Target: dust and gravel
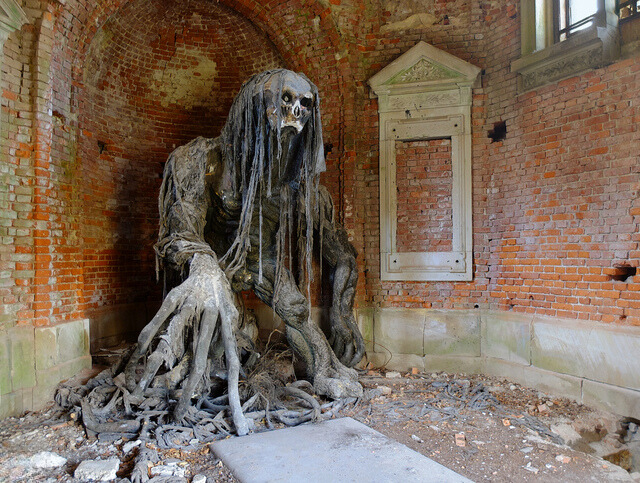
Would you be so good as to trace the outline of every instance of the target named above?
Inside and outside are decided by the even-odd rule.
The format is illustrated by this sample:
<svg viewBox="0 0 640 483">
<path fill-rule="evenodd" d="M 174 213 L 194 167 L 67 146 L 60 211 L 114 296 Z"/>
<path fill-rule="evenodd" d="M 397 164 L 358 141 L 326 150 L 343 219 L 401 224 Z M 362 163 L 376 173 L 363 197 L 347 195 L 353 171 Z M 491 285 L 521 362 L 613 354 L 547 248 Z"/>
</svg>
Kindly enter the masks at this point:
<svg viewBox="0 0 640 483">
<path fill-rule="evenodd" d="M 474 481 L 509 482 L 519 481 L 566 482 L 640 481 L 639 474 L 630 472 L 602 457 L 613 459 L 627 451 L 624 442 L 625 420 L 563 398 L 557 398 L 503 379 L 478 375 L 436 373 L 432 374 L 405 374 L 389 378 L 383 373 L 371 371 L 360 380 L 368 388 L 384 388 L 385 395 L 372 399 L 367 407 L 343 412 Z M 639 470 L 627 461 L 627 470 Z"/>
<path fill-rule="evenodd" d="M 640 481 L 638 456 L 629 450 L 629 430 L 635 423 L 576 403 L 567 399 L 554 397 L 503 379 L 474 375 L 435 373 L 402 374 L 370 371 L 362 373 L 361 381 L 371 398 L 346 406 L 337 417 L 350 416 L 477 482 L 567 482 Z M 177 468 L 174 477 L 156 476 L 156 481 L 196 481 L 231 482 L 237 481 L 205 444 L 195 451 L 157 448 L 153 442 L 88 440 L 81 423 L 51 408 L 28 413 L 19 418 L 6 418 L 0 421 L 0 482 L 62 481 L 75 482 L 74 471 L 82 461 L 119 458 L 118 482 L 130 481 L 137 456 L 142 449 L 158 456 L 148 463 L 148 475 L 161 474 L 161 468 Z M 50 465 L 36 465 L 41 452 L 50 452 L 63 458 Z"/>
</svg>

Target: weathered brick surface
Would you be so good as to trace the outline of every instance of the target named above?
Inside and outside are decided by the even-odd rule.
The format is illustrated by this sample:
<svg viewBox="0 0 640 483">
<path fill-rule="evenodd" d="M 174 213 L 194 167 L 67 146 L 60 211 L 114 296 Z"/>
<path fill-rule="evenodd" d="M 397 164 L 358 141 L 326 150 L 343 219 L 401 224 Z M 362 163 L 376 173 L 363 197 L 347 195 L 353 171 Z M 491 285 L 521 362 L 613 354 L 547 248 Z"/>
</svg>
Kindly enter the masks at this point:
<svg viewBox="0 0 640 483">
<path fill-rule="evenodd" d="M 483 148 L 487 142 L 485 128 L 486 94 L 484 88 L 474 89 L 472 120 L 474 149 L 473 154 L 473 201 L 475 261 L 476 268 L 474 282 L 469 283 L 429 282 L 380 282 L 379 242 L 378 119 L 376 101 L 369 98 L 368 90 L 361 93 L 358 107 L 363 113 L 359 119 L 363 134 L 357 138 L 358 165 L 354 174 L 357 193 L 355 211 L 359 229 L 355 234 L 356 244 L 361 251 L 361 257 L 364 268 L 359 288 L 360 304 L 381 307 L 469 308 L 489 304 L 488 285 L 481 268 L 487 247 L 484 233 L 488 226 L 486 209 L 478 199 L 483 191 L 477 173 L 479 167 L 484 165 Z M 419 41 L 423 40 L 483 69 L 487 67 L 486 36 L 494 21 L 488 18 L 492 7 L 505 2 L 479 2 L 443 1 L 434 3 L 433 9 L 407 10 L 408 2 L 389 2 L 381 12 L 372 12 L 360 26 L 368 32 L 359 38 L 366 39 L 360 49 L 359 76 L 364 82 Z M 403 19 L 413 19 L 406 29 L 400 23 Z M 518 28 L 513 35 L 520 33 Z"/>
<path fill-rule="evenodd" d="M 31 63 L 35 49 L 34 40 L 37 34 L 36 20 L 40 14 L 28 11 L 31 23 L 12 33 L 4 43 L 0 92 L 1 111 L 0 116 L 0 331 L 9 330 L 19 322 L 31 322 L 33 318 L 33 308 L 34 296 L 32 286 L 35 272 L 34 221 L 33 215 L 36 180 L 32 158 L 34 154 L 33 132 L 34 118 L 32 103 L 33 67 Z"/>
<path fill-rule="evenodd" d="M 158 234 L 157 196 L 163 163 L 174 148 L 199 135 L 213 137 L 219 134 L 234 96 L 244 79 L 261 70 L 281 66 L 283 62 L 268 38 L 245 19 L 228 8 L 200 0 L 182 3 L 150 2 L 126 4 L 103 25 L 91 42 L 85 61 L 81 98 L 87 107 L 79 112 L 81 134 L 77 140 L 76 172 L 73 179 L 82 195 L 82 213 L 91 223 L 81 227 L 85 310 L 89 312 L 103 306 L 143 301 L 151 297 L 159 298 L 152 247 Z"/>
<path fill-rule="evenodd" d="M 241 81 L 251 73 L 279 64 L 306 73 L 320 87 L 329 170 L 322 178 L 335 197 L 339 220 L 344 223 L 360 255 L 359 306 L 485 308 L 640 325 L 640 277 L 623 282 L 611 280 L 606 271 L 619 262 L 638 266 L 640 210 L 638 172 L 640 65 L 638 56 L 520 95 L 509 64 L 520 55 L 520 21 L 517 0 L 434 0 L 430 2 L 390 1 L 381 3 L 336 0 L 260 2 L 256 0 L 186 1 L 69 0 L 65 3 L 22 0 L 31 21 L 5 43 L 2 70 L 0 152 L 0 329 L 22 324 L 46 325 L 86 317 L 96 310 L 158 298 L 152 249 L 157 225 L 156 200 L 162 163 L 173 147 L 197 135 L 216 136 Z M 461 283 L 381 282 L 379 275 L 378 103 L 371 96 L 365 81 L 421 39 L 484 69 L 481 86 L 473 91 L 473 157 L 474 281 Z M 428 219 L 410 213 L 411 201 L 400 199 L 406 209 L 399 226 L 415 232 L 412 223 L 442 234 L 449 227 L 428 225 L 435 211 L 427 204 Z M 506 122 L 507 134 L 503 141 L 491 143 L 486 134 L 498 120 Z M 430 175 L 419 187 L 428 193 L 437 179 Z M 417 240 L 399 240 L 412 250 L 424 248 Z M 434 216 L 446 218 L 447 206 Z"/>
<path fill-rule="evenodd" d="M 452 250 L 452 175 L 451 138 L 420 141 L 396 141 L 397 211 L 397 251 L 402 252 L 439 252 Z"/>
<path fill-rule="evenodd" d="M 342 80 L 349 74 L 340 58 L 345 52 L 328 9 L 318 3 L 307 6 L 303 16 L 293 14 L 298 5 L 292 1 L 289 14 L 283 15 L 285 5 L 264 5 L 252 1 L 222 4 L 199 0 L 184 2 L 71 1 L 64 3 L 27 0 L 23 4 L 33 21 L 6 42 L 3 70 L 2 102 L 2 204 L 0 287 L 3 304 L 0 323 L 10 326 L 18 322 L 43 326 L 90 315 L 96 310 L 159 298 L 152 247 L 157 233 L 157 195 L 163 163 L 172 149 L 198 135 L 216 136 L 223 124 L 231 102 L 241 84 L 251 74 L 271 67 L 284 66 L 307 73 L 320 87 L 323 97 L 326 142 L 334 147 L 328 158 L 331 173 L 325 181 L 340 201 L 342 180 L 335 167 L 343 148 L 343 93 L 354 83 Z"/>
<path fill-rule="evenodd" d="M 358 245 L 364 252 L 364 278 L 361 303 L 378 306 L 456 308 L 480 307 L 637 325 L 640 321 L 637 275 L 625 282 L 612 281 L 605 272 L 617 262 L 638 266 L 638 176 L 640 161 L 636 152 L 640 138 L 634 123 L 638 118 L 638 85 L 640 60 L 636 57 L 520 95 L 516 93 L 516 75 L 510 72 L 510 63 L 520 55 L 518 1 L 500 2 L 466 2 L 466 8 L 455 2 L 437 2 L 447 14 L 450 23 L 396 31 L 388 29 L 397 11 L 390 11 L 362 25 L 372 30 L 361 50 L 362 80 L 367 78 L 422 39 L 484 69 L 481 88 L 475 89 L 472 114 L 473 140 L 474 281 L 470 283 L 379 282 L 377 115 L 375 101 L 361 97 L 363 136 L 360 144 L 355 186 L 361 194 L 356 199 L 356 219 L 363 221 Z M 506 121 L 507 139 L 492 144 L 486 135 L 496 121 Z"/>
</svg>

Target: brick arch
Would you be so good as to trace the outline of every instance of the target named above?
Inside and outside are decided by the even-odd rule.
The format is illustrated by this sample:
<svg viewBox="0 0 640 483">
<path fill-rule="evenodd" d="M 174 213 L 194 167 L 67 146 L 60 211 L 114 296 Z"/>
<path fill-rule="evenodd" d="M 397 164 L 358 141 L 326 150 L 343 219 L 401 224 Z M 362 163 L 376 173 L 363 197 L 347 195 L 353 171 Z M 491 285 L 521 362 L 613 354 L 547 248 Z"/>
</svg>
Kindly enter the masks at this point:
<svg viewBox="0 0 640 483">
<path fill-rule="evenodd" d="M 260 0 L 218 0 L 215 4 L 227 6 L 244 17 L 265 33 L 283 59 L 286 67 L 306 73 L 318 86 L 322 95 L 325 135 L 335 147 L 334 154 L 341 151 L 344 132 L 345 111 L 353 108 L 351 97 L 347 92 L 349 86 L 354 85 L 347 55 L 349 47 L 342 39 L 330 15 L 330 9 L 317 0 L 288 1 L 284 3 L 263 5 Z M 83 88 L 87 57 L 91 44 L 99 30 L 110 17 L 117 16 L 119 11 L 137 0 L 104 0 L 100 2 L 91 2 L 87 0 L 69 0 L 56 14 L 54 57 L 59 61 L 52 64 L 60 71 L 52 74 L 53 82 L 58 84 L 61 99 L 72 100 L 66 107 L 70 110 L 77 110 L 74 100 L 77 91 Z"/>
<path fill-rule="evenodd" d="M 291 0 L 277 4 L 272 3 L 265 5 L 259 0 L 220 0 L 216 2 L 234 10 L 254 24 L 257 28 L 263 31 L 275 46 L 289 68 L 306 73 L 318 85 L 323 96 L 324 104 L 334 107 L 343 105 L 334 101 L 348 98 L 344 91 L 349 84 L 347 63 L 336 60 L 336 56 L 343 56 L 347 49 L 330 17 L 330 9 L 315 0 Z M 76 33 L 69 40 L 68 50 L 74 53 L 72 61 L 73 71 L 71 76 L 76 82 L 80 82 L 88 49 L 98 30 L 111 16 L 116 15 L 120 9 L 137 0 L 106 0 L 86 9 L 81 17 L 68 18 L 73 5 L 93 4 L 85 0 L 75 0 L 75 2 L 69 1 L 65 10 L 59 17 L 59 24 L 76 25 Z"/>
<path fill-rule="evenodd" d="M 206 106 L 193 104 L 183 117 L 175 114 L 182 129 L 171 129 L 171 117 L 154 111 L 152 103 L 137 108 L 155 122 L 154 129 L 143 129 L 144 122 L 126 129 L 113 129 L 117 123 L 131 114 L 122 99 L 110 99 L 103 94 L 141 89 L 139 85 L 123 85 L 121 73 L 130 75 L 134 65 L 126 66 L 118 44 L 101 52 L 102 44 L 110 46 L 104 26 L 122 19 L 118 16 L 137 15 L 133 6 L 154 3 L 119 0 L 97 3 L 72 0 L 54 14 L 54 44 L 51 63 L 52 105 L 51 163 L 60 174 L 52 182 L 59 190 L 64 213 L 61 218 L 64 251 L 58 258 L 69 260 L 83 268 L 65 272 L 67 284 L 58 290 L 67 319 L 74 314 L 98 318 L 117 306 L 137 312 L 141 321 L 147 320 L 153 308 L 149 301 L 159 298 L 159 287 L 153 283 L 154 269 L 152 245 L 155 240 L 157 225 L 156 193 L 162 162 L 174 146 L 199 134 L 215 135 L 221 126 L 220 120 L 205 119 L 201 126 L 187 121 L 197 114 L 206 118 Z M 267 58 L 258 68 L 280 65 L 306 73 L 318 85 L 322 95 L 326 141 L 334 145 L 334 153 L 340 153 L 344 134 L 343 91 L 345 85 L 343 65 L 336 61 L 336 53 L 341 50 L 341 41 L 324 8 L 311 1 L 297 7 L 306 14 L 299 21 L 291 22 L 280 7 L 264 7 L 256 1 L 239 2 L 224 0 L 211 4 L 211 9 L 227 10 L 227 26 L 251 25 L 266 38 L 259 42 L 272 46 L 258 51 Z M 248 70 L 239 65 L 236 78 L 227 81 L 226 91 L 237 89 Z M 339 176 L 331 175 L 339 159 L 329 157 L 329 188 L 338 191 Z M 138 10 L 139 22 L 153 22 L 153 18 Z M 162 47 L 150 45 L 148 50 L 163 56 Z M 112 75 L 99 72 L 101 68 L 114 68 Z M 224 112 L 231 98 L 227 96 L 220 112 Z M 208 0 L 193 0 L 194 5 L 206 4 Z M 163 124 L 168 132 L 158 137 Z M 131 40 L 140 33 L 130 31 Z M 181 36 L 177 30 L 166 35 Z"/>
</svg>

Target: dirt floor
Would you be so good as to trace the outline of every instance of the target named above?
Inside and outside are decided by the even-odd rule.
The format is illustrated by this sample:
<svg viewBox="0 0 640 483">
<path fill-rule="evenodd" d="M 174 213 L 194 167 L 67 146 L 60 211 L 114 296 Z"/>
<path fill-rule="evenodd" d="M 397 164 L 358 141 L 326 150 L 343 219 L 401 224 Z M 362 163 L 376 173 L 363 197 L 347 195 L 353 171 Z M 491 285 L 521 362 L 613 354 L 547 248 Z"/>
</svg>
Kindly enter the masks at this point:
<svg viewBox="0 0 640 483">
<path fill-rule="evenodd" d="M 420 374 L 397 377 L 397 373 L 382 374 L 371 372 L 361 379 L 367 388 L 386 387 L 387 395 L 373 399 L 369 408 L 343 412 L 474 481 L 509 482 L 569 482 L 640 481 L 639 473 L 631 473 L 597 455 L 609 456 L 632 471 L 631 453 L 624 441 L 627 427 L 617 416 L 596 411 L 563 398 L 555 398 L 500 378 L 444 374 Z M 475 393 L 485 396 L 473 402 L 473 388 L 482 388 Z"/>
<path fill-rule="evenodd" d="M 404 374 L 369 371 L 360 378 L 372 399 L 344 408 L 339 416 L 350 416 L 477 482 L 569 482 L 640 481 L 636 453 L 638 432 L 635 424 L 561 398 L 554 398 L 503 379 L 457 374 Z M 118 481 L 129 481 L 136 456 L 144 443 L 121 441 L 103 442 L 87 440 L 81 424 L 74 420 L 62 419 L 51 409 L 0 421 L 0 482 L 65 481 L 81 481 L 72 476 L 81 461 L 119 458 Z M 156 476 L 151 482 L 205 481 L 212 482 L 231 482 L 236 481 L 205 444 L 199 451 L 162 450 L 147 442 L 147 447 L 157 455 L 157 462 L 149 464 L 149 475 L 159 474 L 158 469 L 170 467 L 176 469 L 172 476 Z M 65 458 L 66 462 L 46 468 L 38 467 L 38 461 L 43 461 L 43 455 L 33 456 L 46 451 Z"/>
</svg>

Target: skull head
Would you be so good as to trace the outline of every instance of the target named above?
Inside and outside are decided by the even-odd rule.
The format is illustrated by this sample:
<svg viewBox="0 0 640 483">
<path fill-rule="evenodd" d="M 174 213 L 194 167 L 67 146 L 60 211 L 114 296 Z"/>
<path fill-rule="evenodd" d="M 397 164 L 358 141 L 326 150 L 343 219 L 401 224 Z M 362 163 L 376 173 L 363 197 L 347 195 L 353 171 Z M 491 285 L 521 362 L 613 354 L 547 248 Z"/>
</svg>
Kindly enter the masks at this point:
<svg viewBox="0 0 640 483">
<path fill-rule="evenodd" d="M 294 128 L 296 132 L 300 133 L 311 116 L 314 103 L 314 97 L 310 83 L 301 76 L 291 71 L 284 71 L 276 75 L 272 76 L 266 84 L 264 92 L 267 116 L 272 128 L 276 129 L 279 120 L 281 130 L 287 127 Z M 282 90 L 279 89 L 278 75 L 284 76 L 281 80 Z"/>
</svg>

